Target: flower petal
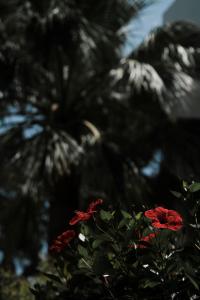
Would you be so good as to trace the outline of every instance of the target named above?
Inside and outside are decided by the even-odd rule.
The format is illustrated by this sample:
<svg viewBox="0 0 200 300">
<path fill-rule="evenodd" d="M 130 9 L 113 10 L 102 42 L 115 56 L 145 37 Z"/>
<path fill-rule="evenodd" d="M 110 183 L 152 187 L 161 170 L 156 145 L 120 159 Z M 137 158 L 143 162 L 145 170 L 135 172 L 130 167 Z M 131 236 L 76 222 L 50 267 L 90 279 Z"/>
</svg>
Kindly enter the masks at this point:
<svg viewBox="0 0 200 300">
<path fill-rule="evenodd" d="M 88 213 L 93 213 L 97 210 L 96 209 L 97 206 L 102 204 L 103 202 L 103 200 L 101 199 L 96 199 L 98 200 L 94 201 L 91 203 L 90 204 L 87 210 Z"/>
<path fill-rule="evenodd" d="M 79 222 L 81 221 L 85 221 L 91 218 L 92 214 L 87 212 L 77 211 L 75 216 L 71 219 L 69 223 L 70 225 L 74 225 Z"/>
</svg>

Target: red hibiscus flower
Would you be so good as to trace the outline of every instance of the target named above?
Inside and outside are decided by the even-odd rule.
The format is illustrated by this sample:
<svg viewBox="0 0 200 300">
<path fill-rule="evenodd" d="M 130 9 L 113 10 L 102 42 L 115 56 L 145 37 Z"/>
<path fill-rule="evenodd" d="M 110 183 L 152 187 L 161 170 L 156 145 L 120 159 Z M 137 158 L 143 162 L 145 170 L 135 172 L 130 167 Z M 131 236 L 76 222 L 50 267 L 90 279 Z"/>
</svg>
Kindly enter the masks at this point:
<svg viewBox="0 0 200 300">
<path fill-rule="evenodd" d="M 171 230 L 176 231 L 181 229 L 183 225 L 183 220 L 179 213 L 174 210 L 169 210 L 162 207 L 157 207 L 157 208 L 149 210 L 144 213 L 146 217 L 152 220 L 152 226 L 156 228 L 163 228 Z"/>
<path fill-rule="evenodd" d="M 74 230 L 68 230 L 64 232 L 56 238 L 53 242 L 52 246 L 50 247 L 50 251 L 56 253 L 60 253 L 70 242 L 75 236 L 76 234 Z"/>
<path fill-rule="evenodd" d="M 96 199 L 98 200 L 94 201 L 91 203 L 90 204 L 87 210 L 88 213 L 92 213 L 96 212 L 96 207 L 99 205 L 103 204 L 103 200 L 101 199 Z"/>
<path fill-rule="evenodd" d="M 82 221 L 86 221 L 90 219 L 92 215 L 92 213 L 90 213 L 79 211 L 74 212 L 77 214 L 71 219 L 69 223 L 70 225 L 74 225 L 79 222 Z"/>
<path fill-rule="evenodd" d="M 144 244 L 147 243 L 151 243 L 151 240 L 155 238 L 158 233 L 150 233 L 150 234 L 141 238 L 139 242 L 139 245 L 136 246 L 139 248 L 145 248 L 149 245 L 148 244 L 146 245 Z M 142 243 L 140 245 L 140 242 L 145 242 L 145 243 Z"/>
<path fill-rule="evenodd" d="M 146 248 L 148 245 L 149 244 L 151 243 L 151 240 L 155 238 L 158 233 L 150 233 L 150 234 L 141 238 L 138 245 L 134 244 L 136 245 L 132 244 L 134 245 L 128 245 L 129 248 Z M 143 243 L 144 241 L 146 243 Z M 140 243 L 141 241 L 142 243 Z"/>
<path fill-rule="evenodd" d="M 71 219 L 69 223 L 70 225 L 74 225 L 79 222 L 81 221 L 85 221 L 89 220 L 96 211 L 96 207 L 104 202 L 103 201 L 102 199 L 96 199 L 98 200 L 94 201 L 91 203 L 90 204 L 87 210 L 85 211 L 87 212 L 77 211 L 75 212 L 75 216 Z"/>
</svg>

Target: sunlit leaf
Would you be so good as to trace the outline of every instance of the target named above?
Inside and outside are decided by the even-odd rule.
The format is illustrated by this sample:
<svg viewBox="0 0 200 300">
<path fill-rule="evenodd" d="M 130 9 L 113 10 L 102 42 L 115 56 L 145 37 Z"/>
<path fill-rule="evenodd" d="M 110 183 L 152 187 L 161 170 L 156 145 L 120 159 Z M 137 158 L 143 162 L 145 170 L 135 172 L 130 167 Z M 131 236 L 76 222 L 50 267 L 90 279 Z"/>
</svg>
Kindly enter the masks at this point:
<svg viewBox="0 0 200 300">
<path fill-rule="evenodd" d="M 189 191 L 193 193 L 199 191 L 200 189 L 200 183 L 194 182 L 196 183 L 191 184 L 189 187 Z"/>
</svg>

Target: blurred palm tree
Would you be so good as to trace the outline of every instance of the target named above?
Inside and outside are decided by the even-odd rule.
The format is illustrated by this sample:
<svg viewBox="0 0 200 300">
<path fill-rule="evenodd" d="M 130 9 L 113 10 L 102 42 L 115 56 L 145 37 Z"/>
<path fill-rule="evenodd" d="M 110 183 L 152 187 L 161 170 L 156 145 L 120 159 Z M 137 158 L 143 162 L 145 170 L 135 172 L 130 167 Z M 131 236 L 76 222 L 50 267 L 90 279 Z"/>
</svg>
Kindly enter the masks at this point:
<svg viewBox="0 0 200 300">
<path fill-rule="evenodd" d="M 128 57 L 123 57 L 122 45 L 126 42 L 125 27 L 128 23 L 148 1 L 92 1 L 67 0 L 63 1 L 0 1 L 0 114 L 1 126 L 0 130 L 1 182 L 0 186 L 1 206 L 0 220 L 1 228 L 0 236 L 5 254 L 4 262 L 7 266 L 12 262 L 13 256 L 26 254 L 36 266 L 38 258 L 38 252 L 41 246 L 41 238 L 51 240 L 65 227 L 74 209 L 84 206 L 85 201 L 94 197 L 102 197 L 114 206 L 127 207 L 133 205 L 140 207 L 151 194 L 152 181 L 145 177 L 144 169 L 159 152 L 160 160 L 158 168 L 176 176 L 183 176 L 190 173 L 198 175 L 198 127 L 193 123 L 178 119 L 174 112 L 176 104 L 184 108 L 195 84 L 199 81 L 199 41 L 200 29 L 192 25 L 181 22 L 161 28 L 151 34 L 147 40 Z"/>
</svg>

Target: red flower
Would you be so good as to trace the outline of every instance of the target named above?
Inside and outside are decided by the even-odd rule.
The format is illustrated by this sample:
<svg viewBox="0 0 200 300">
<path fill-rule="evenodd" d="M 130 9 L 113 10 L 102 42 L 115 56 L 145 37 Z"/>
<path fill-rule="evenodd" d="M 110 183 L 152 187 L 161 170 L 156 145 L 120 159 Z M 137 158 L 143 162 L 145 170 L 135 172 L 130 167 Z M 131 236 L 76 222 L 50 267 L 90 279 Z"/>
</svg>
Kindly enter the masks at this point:
<svg viewBox="0 0 200 300">
<path fill-rule="evenodd" d="M 74 230 L 68 230 L 64 232 L 56 238 L 53 242 L 52 246 L 50 247 L 50 251 L 56 253 L 60 253 L 69 243 L 75 236 L 76 234 Z"/>
<path fill-rule="evenodd" d="M 150 243 L 153 238 L 155 238 L 158 233 L 150 233 L 150 234 L 141 238 L 138 245 L 134 244 L 136 245 L 132 244 L 134 245 L 128 245 L 129 248 L 145 248 L 149 245 L 146 243 Z M 146 242 L 144 243 L 139 243 L 141 242 Z"/>
<path fill-rule="evenodd" d="M 155 238 L 157 234 L 158 233 L 150 233 L 149 235 L 145 236 L 140 239 L 139 243 L 141 242 L 145 242 L 148 243 L 152 242 L 150 241 Z M 139 248 L 146 248 L 147 246 L 148 245 L 144 245 L 146 244 L 144 243 L 144 244 L 142 243 L 136 246 Z"/>
<path fill-rule="evenodd" d="M 162 207 L 157 207 L 157 208 L 149 210 L 148 210 L 144 213 L 146 217 L 152 220 L 152 226 L 156 228 L 163 228 L 171 230 L 176 231 L 182 228 L 183 224 L 183 220 L 179 213 L 174 210 L 169 210 Z"/>
<path fill-rule="evenodd" d="M 103 201 L 102 199 L 97 199 L 97 200 L 92 202 L 89 206 L 86 212 L 78 211 L 75 212 L 75 216 L 71 219 L 69 223 L 70 225 L 74 225 L 79 222 L 81 221 L 85 221 L 89 220 L 96 211 L 96 207 L 104 202 Z"/>
<path fill-rule="evenodd" d="M 99 205 L 103 204 L 103 200 L 101 199 L 97 199 L 97 200 L 92 202 L 89 206 L 87 210 L 88 213 L 92 213 L 96 212 L 96 207 Z"/>
<path fill-rule="evenodd" d="M 79 222 L 82 221 L 86 221 L 90 219 L 92 215 L 92 213 L 85 212 L 79 211 L 74 212 L 77 214 L 71 219 L 69 223 L 70 225 L 74 225 Z"/>
</svg>

